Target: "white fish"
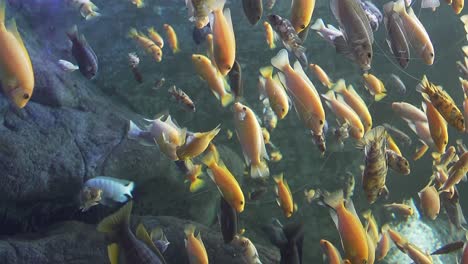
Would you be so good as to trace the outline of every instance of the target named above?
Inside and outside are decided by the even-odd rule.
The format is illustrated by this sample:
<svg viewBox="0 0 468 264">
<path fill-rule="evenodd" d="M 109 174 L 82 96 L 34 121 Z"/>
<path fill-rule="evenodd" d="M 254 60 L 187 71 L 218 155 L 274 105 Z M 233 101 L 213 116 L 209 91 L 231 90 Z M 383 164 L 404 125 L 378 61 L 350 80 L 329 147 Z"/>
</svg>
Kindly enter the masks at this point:
<svg viewBox="0 0 468 264">
<path fill-rule="evenodd" d="M 134 182 L 110 177 L 102 176 L 98 176 L 90 179 L 84 183 L 84 187 L 89 187 L 96 188 L 102 190 L 101 199 L 99 203 L 107 206 L 111 206 L 117 203 L 124 203 L 128 201 L 132 196 L 131 192 L 133 191 L 134 187 Z"/>
<path fill-rule="evenodd" d="M 316 33 L 319 35 L 328 42 L 332 45 L 334 46 L 334 40 L 338 37 L 342 37 L 343 33 L 338 29 L 332 25 L 330 25 L 330 24 L 326 26 L 321 18 L 320 18 L 316 20 L 316 22 L 310 28 L 318 32 Z"/>
<path fill-rule="evenodd" d="M 64 60 L 59 60 L 58 63 L 59 66 L 63 71 L 68 72 L 72 72 L 78 70 L 79 68 L 78 66 L 68 61 Z"/>
</svg>

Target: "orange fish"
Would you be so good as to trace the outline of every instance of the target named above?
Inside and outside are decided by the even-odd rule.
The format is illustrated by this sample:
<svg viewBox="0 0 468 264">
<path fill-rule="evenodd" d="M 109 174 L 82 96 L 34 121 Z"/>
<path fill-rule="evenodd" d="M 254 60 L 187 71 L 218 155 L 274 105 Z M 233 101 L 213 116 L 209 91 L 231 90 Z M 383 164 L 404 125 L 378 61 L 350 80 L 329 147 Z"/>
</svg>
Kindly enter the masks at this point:
<svg viewBox="0 0 468 264">
<path fill-rule="evenodd" d="M 350 134 L 356 139 L 361 139 L 364 135 L 364 127 L 359 117 L 353 109 L 345 103 L 343 97 L 340 96 L 336 97 L 334 91 L 330 89 L 324 96 L 322 93 L 322 97 L 324 98 L 327 105 L 335 114 L 339 119 L 344 120 L 350 125 Z"/>
<path fill-rule="evenodd" d="M 339 80 L 333 88 L 334 91 L 342 95 L 344 100 L 355 112 L 359 117 L 364 127 L 364 132 L 369 131 L 372 127 L 372 118 L 366 104 L 356 91 L 354 90 L 353 86 L 349 85 L 347 90 L 344 80 Z"/>
<path fill-rule="evenodd" d="M 436 219 L 440 211 L 440 200 L 439 195 L 436 189 L 433 185 L 428 185 L 419 192 L 418 193 L 420 200 L 420 206 L 424 215 L 429 218 L 429 219 L 434 220 Z"/>
<path fill-rule="evenodd" d="M 154 28 L 155 27 L 151 27 L 147 29 L 148 33 L 148 37 L 149 36 L 151 40 L 153 40 L 156 45 L 157 45 L 162 49 L 164 46 L 164 41 L 162 37 L 160 35 Z"/>
<path fill-rule="evenodd" d="M 223 197 L 229 204 L 232 207 L 240 214 L 244 209 L 245 203 L 245 199 L 242 191 L 236 179 L 224 164 L 219 158 L 219 154 L 214 146 L 209 153 L 204 157 L 202 161 L 209 169 L 207 172 L 210 177 L 216 185 L 218 189 Z"/>
<path fill-rule="evenodd" d="M 150 39 L 148 38 L 143 34 L 138 32 L 135 28 L 131 28 L 129 34 L 128 34 L 130 38 L 134 39 L 146 52 L 152 55 L 154 59 L 158 62 L 161 62 L 163 54 L 161 48 Z"/>
<path fill-rule="evenodd" d="M 430 101 L 426 100 L 422 105 L 425 112 L 427 116 L 430 132 L 436 148 L 439 153 L 444 153 L 448 142 L 448 134 L 447 123 L 443 117 L 432 104 Z"/>
<path fill-rule="evenodd" d="M 292 1 L 291 10 L 291 23 L 297 33 L 299 33 L 304 30 L 305 30 L 307 26 L 309 26 L 315 6 L 315 0 L 294 0 Z"/>
<path fill-rule="evenodd" d="M 350 260 L 353 263 L 367 263 L 369 254 L 368 249 L 366 233 L 359 218 L 356 214 L 351 199 L 347 203 L 347 207 L 345 207 L 345 203 L 343 197 L 343 193 L 341 190 L 334 193 L 323 196 L 323 203 L 332 208 L 333 219 L 336 219 L 335 223 L 340 234 L 341 239 L 346 258 Z"/>
<path fill-rule="evenodd" d="M 226 8 L 223 12 L 223 10 L 226 0 L 219 0 L 215 3 L 217 4 L 213 11 L 213 19 L 212 23 L 210 23 L 213 34 L 213 38 L 214 56 L 217 66 L 220 72 L 224 76 L 226 76 L 232 68 L 235 60 L 236 52 L 236 44 L 234 32 L 232 24 L 230 8 Z"/>
<path fill-rule="evenodd" d="M 321 83 L 325 86 L 329 88 L 330 88 L 333 86 L 333 82 L 332 82 L 327 74 L 319 65 L 315 64 L 310 64 L 309 66 L 312 71 Z"/>
<path fill-rule="evenodd" d="M 211 63 L 210 59 L 203 55 L 197 54 L 192 54 L 192 61 L 195 69 L 199 76 L 207 82 L 209 87 L 218 100 L 220 100 L 222 105 L 225 107 L 231 103 L 235 99 L 230 92 L 229 93 L 230 88 L 226 81 L 215 66 Z"/>
<path fill-rule="evenodd" d="M 365 73 L 364 72 L 363 77 L 365 81 L 365 87 L 370 93 L 374 98 L 375 101 L 379 101 L 383 99 L 387 94 L 386 95 L 387 92 L 384 85 L 382 81 L 372 74 Z"/>
<path fill-rule="evenodd" d="M 384 204 L 383 207 L 391 211 L 400 213 L 402 215 L 405 217 L 412 216 L 414 213 L 414 211 L 412 207 L 406 204 L 393 203 L 391 204 Z"/>
<path fill-rule="evenodd" d="M 191 224 L 190 224 L 185 227 L 184 232 L 186 236 L 186 239 L 184 239 L 187 252 L 187 254 L 189 257 L 189 263 L 192 264 L 208 264 L 208 256 L 200 234 L 199 232 L 197 236 L 194 235 L 195 231 L 195 226 Z"/>
<path fill-rule="evenodd" d="M 264 26 L 266 38 L 266 41 L 270 49 L 274 49 L 276 48 L 275 39 L 275 34 L 270 24 L 266 21 L 263 24 Z"/>
<path fill-rule="evenodd" d="M 294 63 L 294 69 L 289 65 L 288 53 L 285 49 L 281 49 L 276 56 L 271 59 L 271 64 L 276 68 L 282 72 L 277 74 L 281 81 L 288 91 L 290 92 L 292 101 L 300 119 L 306 127 L 311 130 L 315 143 L 319 148 L 322 153 L 324 153 L 326 148 L 323 133 L 323 128 L 325 124 L 325 113 L 318 93 L 315 87 L 305 74 L 299 62 Z"/>
<path fill-rule="evenodd" d="M 324 254 L 326 255 L 328 260 L 328 264 L 342 264 L 343 262 L 341 255 L 337 248 L 330 242 L 326 240 L 322 239 L 321 241 L 320 239 L 320 245 Z"/>
<path fill-rule="evenodd" d="M 18 31 L 15 20 L 12 21 L 7 29 L 5 26 L 5 11 L 6 5 L 4 0 L 0 0 L 0 44 L 1 48 L 0 53 L 0 75 L 3 92 L 16 107 L 20 108 L 24 108 L 29 101 L 32 95 L 34 87 L 34 74 L 32 64 L 28 52 Z"/>
<path fill-rule="evenodd" d="M 388 233 L 388 224 L 385 224 L 381 229 L 381 236 L 376 249 L 376 260 L 379 261 L 380 261 L 385 258 L 388 253 L 390 249 L 390 239 Z"/>
<path fill-rule="evenodd" d="M 443 184 L 443 186 L 439 188 L 439 191 L 446 191 L 450 190 L 450 188 L 459 183 L 466 174 L 468 171 L 468 152 L 465 152 L 460 156 L 458 161 L 450 168 L 448 172 L 449 174 L 447 181 Z"/>
<path fill-rule="evenodd" d="M 175 31 L 172 26 L 168 25 L 169 24 L 164 24 L 163 26 L 166 32 L 168 42 L 174 54 L 180 52 L 179 44 L 176 32 Z"/>
<path fill-rule="evenodd" d="M 288 113 L 289 109 L 289 98 L 286 92 L 278 78 L 273 78 L 272 75 L 273 71 L 273 67 L 270 66 L 259 69 L 262 76 L 260 79 L 261 85 L 259 85 L 260 91 L 260 100 L 264 100 L 267 96 L 271 107 L 279 119 L 283 119 Z"/>
<path fill-rule="evenodd" d="M 265 159 L 268 159 L 268 155 L 266 150 L 261 127 L 255 114 L 250 108 L 237 101 L 234 105 L 234 120 L 236 128 L 236 132 L 242 148 L 246 164 L 250 164 L 250 176 L 253 178 L 263 178 L 269 176 L 269 170 Z"/>
<path fill-rule="evenodd" d="M 393 151 L 400 156 L 402 156 L 402 154 L 398 146 L 394 140 L 388 132 L 387 135 L 387 139 L 388 149 L 392 150 Z"/>
<path fill-rule="evenodd" d="M 284 214 L 287 218 L 291 217 L 293 213 L 297 210 L 297 206 L 298 205 L 293 202 L 293 197 L 291 192 L 289 186 L 286 181 L 283 177 L 283 174 L 280 174 L 273 177 L 278 186 L 275 187 L 275 191 L 278 197 L 276 200 L 278 204 L 282 209 Z"/>
<path fill-rule="evenodd" d="M 206 149 L 215 136 L 219 133 L 220 129 L 220 125 L 219 125 L 211 131 L 205 132 L 191 133 L 187 133 L 187 137 L 184 145 L 177 148 L 176 153 L 180 160 L 192 159 L 203 153 Z"/>
</svg>

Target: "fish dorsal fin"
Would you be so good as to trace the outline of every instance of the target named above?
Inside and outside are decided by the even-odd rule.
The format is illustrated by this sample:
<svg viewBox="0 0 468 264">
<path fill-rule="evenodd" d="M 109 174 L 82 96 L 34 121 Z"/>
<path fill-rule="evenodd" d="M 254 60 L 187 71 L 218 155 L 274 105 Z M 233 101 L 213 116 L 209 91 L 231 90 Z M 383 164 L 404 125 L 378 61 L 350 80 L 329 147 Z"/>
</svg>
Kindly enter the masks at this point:
<svg viewBox="0 0 468 264">
<path fill-rule="evenodd" d="M 312 89 L 316 96 L 319 96 L 317 91 L 315 87 L 308 77 L 307 76 L 298 60 L 294 64 L 294 71 L 299 74 L 299 75 Z"/>
<path fill-rule="evenodd" d="M 200 243 L 204 248 L 204 244 L 201 237 L 201 232 L 199 231 L 196 237 L 196 238 Z"/>
<path fill-rule="evenodd" d="M 14 19 L 12 19 L 9 24 L 8 28 L 8 31 L 12 33 L 20 45 L 23 51 L 25 56 L 27 56 L 30 66 L 31 64 L 31 63 L 28 52 L 25 46 L 21 36 L 17 28 L 16 20 Z"/>
<path fill-rule="evenodd" d="M 152 240 L 145 227 L 140 223 L 137 228 L 136 231 L 136 237 L 147 245 L 159 258 L 163 263 L 166 263 L 164 257 L 154 244 Z"/>
<path fill-rule="evenodd" d="M 223 12 L 223 14 L 229 26 L 230 26 L 231 32 L 234 32 L 233 27 L 231 16 L 231 12 L 229 8 L 225 8 Z"/>
<path fill-rule="evenodd" d="M 118 264 L 119 262 L 119 247 L 117 243 L 113 243 L 107 246 L 107 248 L 108 256 L 110 264 Z"/>
</svg>

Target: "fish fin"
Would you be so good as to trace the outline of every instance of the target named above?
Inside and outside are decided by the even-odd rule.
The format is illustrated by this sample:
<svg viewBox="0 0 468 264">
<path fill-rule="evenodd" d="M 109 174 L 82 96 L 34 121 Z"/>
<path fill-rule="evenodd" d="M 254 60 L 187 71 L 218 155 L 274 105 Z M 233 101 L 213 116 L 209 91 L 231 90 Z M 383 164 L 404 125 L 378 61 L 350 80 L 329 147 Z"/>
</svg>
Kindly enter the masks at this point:
<svg viewBox="0 0 468 264">
<path fill-rule="evenodd" d="M 227 107 L 229 105 L 233 102 L 235 98 L 234 97 L 231 93 L 226 92 L 222 97 L 221 99 L 221 103 L 223 107 Z"/>
<path fill-rule="evenodd" d="M 299 74 L 304 81 L 306 81 L 310 87 L 316 95 L 316 96 L 320 96 L 319 95 L 315 87 L 308 77 L 307 76 L 302 67 L 299 61 L 296 61 L 294 64 L 294 71 Z"/>
<path fill-rule="evenodd" d="M 286 49 L 282 49 L 277 53 L 278 54 L 271 59 L 271 64 L 276 68 L 279 70 L 281 70 L 285 68 L 289 63 L 288 53 Z"/>
<path fill-rule="evenodd" d="M 212 6 L 212 9 L 213 11 L 218 10 L 223 10 L 224 6 L 225 6 L 226 0 L 215 0 Z"/>
<path fill-rule="evenodd" d="M 219 157 L 216 150 L 212 150 L 203 157 L 202 162 L 204 164 L 209 168 L 213 166 L 218 162 L 219 158 Z"/>
<path fill-rule="evenodd" d="M 231 13 L 230 8 L 226 8 L 225 10 L 224 8 L 223 14 L 231 30 L 231 32 L 234 32 L 233 27 L 231 16 Z"/>
<path fill-rule="evenodd" d="M 330 3 L 330 8 L 334 16 L 340 25 L 343 25 L 343 23 L 342 23 L 340 18 L 338 8 L 339 10 L 338 4 L 339 0 L 331 0 Z"/>
<path fill-rule="evenodd" d="M 264 77 L 262 78 L 272 78 L 273 72 L 273 67 L 271 66 L 265 66 L 267 67 L 263 67 L 259 70 L 261 75 Z"/>
<path fill-rule="evenodd" d="M 344 79 L 340 79 L 332 86 L 331 90 L 332 90 L 337 93 L 344 93 L 342 92 L 346 91 L 346 86 L 345 81 Z"/>
<path fill-rule="evenodd" d="M 336 37 L 333 41 L 334 46 L 335 44 L 335 49 L 337 53 L 340 53 L 347 57 L 351 59 L 355 58 L 354 57 L 350 49 L 346 39 L 344 36 L 338 36 L 340 37 Z"/>
<path fill-rule="evenodd" d="M 284 176 L 282 172 L 281 174 L 280 174 L 273 176 L 274 181 L 277 183 L 283 182 L 283 178 Z"/>
<path fill-rule="evenodd" d="M 85 19 L 86 20 L 90 20 L 101 16 L 101 13 L 94 11 L 93 11 L 87 15 L 83 15 L 83 12 L 82 15 Z"/>
<path fill-rule="evenodd" d="M 344 203 L 344 199 L 343 190 L 339 190 L 337 191 L 332 193 L 328 193 L 322 194 L 322 203 L 335 211 L 337 207 Z"/>
<path fill-rule="evenodd" d="M 399 14 L 404 14 L 408 13 L 406 11 L 405 3 L 404 0 L 398 0 L 398 1 L 394 3 L 393 7 L 393 11 Z"/>
<path fill-rule="evenodd" d="M 258 84 L 259 92 L 259 100 L 262 101 L 266 99 L 267 99 L 267 94 L 265 85 L 266 81 L 264 77 L 260 76 L 259 77 L 259 86 Z"/>
<path fill-rule="evenodd" d="M 334 92 L 333 90 L 329 90 L 327 93 L 323 94 L 321 94 L 321 95 L 328 107 L 332 108 L 331 103 L 331 101 L 336 99 L 335 96 Z"/>
<path fill-rule="evenodd" d="M 356 143 L 356 148 L 360 149 L 364 149 L 368 143 L 369 144 L 370 142 L 374 142 L 383 140 L 387 135 L 386 129 L 382 126 L 377 126 L 372 130 L 364 135 L 365 136 Z"/>
<path fill-rule="evenodd" d="M 137 28 L 130 28 L 130 29 L 127 35 L 128 38 L 134 38 L 138 36 L 139 36 L 139 34 L 137 30 L 135 29 Z M 68 36 L 68 33 L 67 34 Z"/>
<path fill-rule="evenodd" d="M 6 1 L 4 0 L 0 0 L 0 23 L 5 23 L 5 15 L 6 5 Z"/>
<path fill-rule="evenodd" d="M 71 41 L 75 41 L 78 40 L 78 30 L 77 25 L 73 25 L 66 33 L 68 37 Z"/>
<path fill-rule="evenodd" d="M 119 262 L 119 247 L 117 243 L 113 243 L 107 246 L 107 248 L 108 256 L 110 264 L 118 264 Z"/>
<path fill-rule="evenodd" d="M 269 169 L 267 164 L 266 161 L 262 160 L 259 164 L 251 164 L 251 167 L 250 174 L 253 179 L 269 177 Z"/>
<path fill-rule="evenodd" d="M 110 215 L 105 218 L 98 224 L 97 229 L 100 232 L 112 234 L 116 232 L 121 228 L 127 228 L 129 224 L 130 220 L 130 217 L 132 209 L 133 201 L 129 201 L 122 207 L 116 212 Z"/>
<path fill-rule="evenodd" d="M 440 1 L 438 0 L 422 0 L 421 4 L 421 8 L 436 8 L 440 6 Z"/>
<path fill-rule="evenodd" d="M 374 98 L 377 102 L 382 100 L 387 95 L 386 92 L 382 92 L 378 94 L 375 94 Z"/>
<path fill-rule="evenodd" d="M 194 226 L 196 225 L 190 224 L 189 224 L 185 226 L 184 230 L 184 234 L 187 236 L 194 235 L 196 227 Z"/>
<path fill-rule="evenodd" d="M 156 246 L 152 240 L 146 229 L 142 223 L 140 223 L 137 228 L 136 231 L 136 237 L 148 246 L 158 257 L 163 263 L 166 263 L 162 254 Z"/>
<path fill-rule="evenodd" d="M 163 240 L 165 237 L 163 230 L 161 227 L 155 227 L 157 228 L 152 229 L 150 234 L 150 238 L 153 240 Z"/>
<path fill-rule="evenodd" d="M 125 188 L 126 190 L 124 195 L 128 196 L 129 198 L 133 198 L 132 193 L 131 193 L 134 189 L 135 185 L 133 181 L 129 182 L 125 187 L 127 188 Z"/>
<path fill-rule="evenodd" d="M 314 22 L 316 23 L 312 24 L 310 28 L 316 31 L 320 31 L 324 29 L 325 27 L 325 25 L 322 19 L 320 18 L 319 18 Z"/>
<path fill-rule="evenodd" d="M 21 36 L 17 28 L 16 20 L 14 19 L 12 19 L 9 24 L 8 29 L 8 31 L 12 33 L 15 37 L 21 46 L 22 49 L 24 53 L 28 58 L 29 59 L 29 63 L 31 63 L 29 57 L 28 52 L 23 41 Z"/>
<path fill-rule="evenodd" d="M 191 181 L 190 186 L 189 188 L 190 192 L 196 192 L 202 188 L 205 184 L 205 181 L 202 179 L 198 177 L 196 177 L 196 178 L 192 183 Z"/>
<path fill-rule="evenodd" d="M 203 248 L 204 248 L 204 244 L 201 237 L 201 232 L 199 231 L 196 237 L 197 240 L 199 241 Z"/>
<path fill-rule="evenodd" d="M 130 120 L 129 123 L 129 125 L 127 133 L 127 137 L 130 139 L 138 139 L 142 131 L 135 123 Z"/>
<path fill-rule="evenodd" d="M 279 72 L 275 75 L 275 76 L 282 85 L 287 92 L 288 88 L 286 85 L 286 78 L 284 74 L 285 73 Z M 290 99 L 289 95 L 288 98 Z"/>
</svg>

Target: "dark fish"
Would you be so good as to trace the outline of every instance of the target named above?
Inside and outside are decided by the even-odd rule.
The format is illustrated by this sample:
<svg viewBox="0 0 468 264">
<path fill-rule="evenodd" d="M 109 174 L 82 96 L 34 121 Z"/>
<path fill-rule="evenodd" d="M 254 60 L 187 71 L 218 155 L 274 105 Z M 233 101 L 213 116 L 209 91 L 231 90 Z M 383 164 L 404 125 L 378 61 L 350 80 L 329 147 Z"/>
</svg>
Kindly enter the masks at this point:
<svg viewBox="0 0 468 264">
<path fill-rule="evenodd" d="M 388 167 L 392 169 L 394 171 L 403 175 L 407 175 L 410 174 L 410 166 L 408 160 L 394 151 L 389 149 L 386 150 L 387 161 Z"/>
<path fill-rule="evenodd" d="M 197 45 L 199 45 L 205 41 L 208 34 L 212 33 L 211 28 L 209 22 L 207 25 L 200 29 L 195 26 L 194 27 L 192 34 L 192 37 L 194 41 Z"/>
<path fill-rule="evenodd" d="M 139 67 L 135 67 L 130 69 L 132 69 L 132 72 L 135 80 L 139 83 L 143 83 L 143 77 L 141 73 L 138 68 Z"/>
<path fill-rule="evenodd" d="M 290 51 L 294 53 L 294 54 L 301 64 L 304 67 L 308 66 L 308 62 L 306 54 L 305 55 L 306 48 L 302 46 L 303 42 L 296 32 L 294 28 L 289 20 L 273 14 L 268 16 L 267 18 L 275 32 L 278 34 L 282 41 L 284 46 Z"/>
<path fill-rule="evenodd" d="M 159 79 L 156 80 L 153 87 L 154 90 L 158 90 L 164 85 L 166 80 L 165 80 L 164 76 L 163 78 Z"/>
<path fill-rule="evenodd" d="M 468 65 L 466 65 L 459 61 L 457 61 L 456 64 L 459 71 L 464 77 L 466 79 L 468 79 Z"/>
<path fill-rule="evenodd" d="M 370 23 L 370 25 L 373 31 L 377 31 L 380 23 L 383 19 L 383 16 L 379 9 L 371 2 L 369 1 L 361 1 L 361 6 L 362 6 L 367 17 Z"/>
<path fill-rule="evenodd" d="M 118 250 L 112 249 L 108 251 L 109 256 L 115 256 L 119 251 L 124 253 L 126 263 L 155 264 L 164 264 L 167 262 L 154 244 L 145 228 L 140 224 L 137 229 L 136 236 L 131 231 L 129 226 L 132 207 L 132 201 L 130 201 L 122 207 L 115 213 L 103 219 L 99 224 L 97 228 L 98 231 L 109 234 L 117 240 L 118 246 L 121 248 Z"/>
<path fill-rule="evenodd" d="M 96 75 L 98 71 L 98 60 L 96 55 L 92 48 L 90 47 L 85 38 L 84 35 L 78 35 L 77 25 L 76 25 L 66 34 L 72 42 L 72 53 L 79 67 L 80 72 L 88 79 L 93 79 Z"/>
<path fill-rule="evenodd" d="M 256 189 L 249 193 L 248 198 L 249 196 L 249 200 L 256 201 L 254 200 L 259 200 L 267 191 L 268 190 L 267 187 L 260 187 Z"/>
<path fill-rule="evenodd" d="M 251 25 L 254 25 L 260 20 L 262 16 L 263 10 L 262 0 L 242 0 L 242 2 L 244 13 Z"/>
<path fill-rule="evenodd" d="M 336 45 L 337 51 L 354 60 L 361 68 L 361 69 L 366 71 L 370 69 L 373 55 L 372 46 L 374 39 L 372 30 L 368 19 L 361 5 L 360 0 L 330 0 L 330 6 L 333 14 L 339 23 L 344 35 L 340 41 L 344 40 L 347 45 Z"/>
<path fill-rule="evenodd" d="M 236 210 L 232 207 L 229 204 L 223 197 L 221 197 L 220 208 L 220 216 L 219 218 L 223 239 L 225 243 L 230 243 L 234 238 L 237 234 L 238 222 L 238 216 Z"/>
<path fill-rule="evenodd" d="M 304 235 L 304 228 L 302 223 L 289 223 L 283 226 L 275 219 L 274 223 L 263 227 L 264 232 L 268 235 L 271 242 L 280 249 L 280 253 L 281 257 L 280 264 L 302 264 L 302 250 Z"/>
<path fill-rule="evenodd" d="M 393 89 L 397 91 L 400 96 L 404 96 L 406 93 L 406 87 L 402 80 L 401 81 L 400 77 L 394 74 L 390 74 L 390 80 L 389 78 L 390 85 L 386 85 L 392 87 L 393 87 Z"/>
<path fill-rule="evenodd" d="M 458 250 L 462 249 L 465 243 L 463 242 L 465 241 L 457 241 L 445 245 L 432 252 L 431 255 L 438 255 L 451 253 Z"/>
<path fill-rule="evenodd" d="M 440 195 L 441 202 L 447 214 L 449 220 L 456 228 L 466 230 L 467 224 L 466 220 L 463 213 L 462 209 L 459 203 L 459 196 L 457 188 L 455 186 L 455 191 L 452 197 L 449 197 L 452 195 L 448 192 L 441 192 Z"/>
<path fill-rule="evenodd" d="M 235 98 L 239 98 L 243 96 L 242 74 L 242 70 L 240 65 L 236 60 L 234 63 L 232 68 L 228 75 L 229 75 L 229 80 L 231 89 L 235 96 Z"/>
<path fill-rule="evenodd" d="M 387 33 L 387 42 L 393 55 L 394 55 L 399 64 L 402 68 L 406 68 L 409 62 L 410 54 L 409 46 L 401 17 L 393 10 L 394 2 L 390 2 L 384 5 L 384 23 Z"/>
</svg>

